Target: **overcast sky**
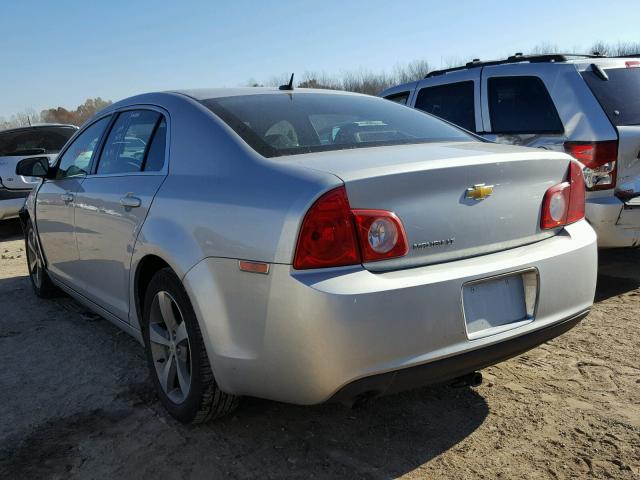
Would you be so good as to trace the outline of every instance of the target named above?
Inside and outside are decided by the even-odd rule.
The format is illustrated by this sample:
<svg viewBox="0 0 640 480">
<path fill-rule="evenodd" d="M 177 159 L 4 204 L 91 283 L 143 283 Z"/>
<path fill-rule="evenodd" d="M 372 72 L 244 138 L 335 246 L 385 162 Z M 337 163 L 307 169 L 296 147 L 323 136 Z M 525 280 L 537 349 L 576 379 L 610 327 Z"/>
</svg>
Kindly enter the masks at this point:
<svg viewBox="0 0 640 480">
<path fill-rule="evenodd" d="M 608 42 L 640 41 L 640 1 L 513 1 L 358 1 L 338 0 L 292 1 L 190 1 L 112 0 L 97 2 L 82 0 L 2 1 L 0 20 L 0 93 L 0 117 L 25 110 L 61 106 L 72 109 L 89 97 L 115 100 L 146 91 L 199 87 L 234 86 L 246 84 L 250 79 L 265 80 L 282 73 L 311 71 L 338 74 L 347 70 L 391 71 L 396 64 L 424 58 L 436 67 L 453 59 L 501 57 L 543 43 L 555 44 L 564 49 L 585 51 L 596 39 Z"/>
</svg>

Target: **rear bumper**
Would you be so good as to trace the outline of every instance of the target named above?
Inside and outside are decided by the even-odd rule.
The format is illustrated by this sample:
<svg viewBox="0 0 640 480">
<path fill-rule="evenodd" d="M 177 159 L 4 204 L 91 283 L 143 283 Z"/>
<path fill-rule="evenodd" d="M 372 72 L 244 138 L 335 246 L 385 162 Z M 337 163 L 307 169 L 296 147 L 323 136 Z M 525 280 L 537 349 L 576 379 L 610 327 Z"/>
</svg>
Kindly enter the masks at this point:
<svg viewBox="0 0 640 480">
<path fill-rule="evenodd" d="M 420 367 L 432 371 L 425 377 L 412 375 L 411 386 L 443 380 L 493 363 L 544 341 L 564 327 L 536 334 L 586 312 L 593 303 L 597 273 L 596 234 L 586 221 L 568 226 L 556 236 L 533 244 L 483 256 L 434 265 L 375 274 L 360 267 L 310 271 L 294 271 L 290 265 L 272 264 L 268 275 L 240 272 L 237 259 L 207 258 L 192 268 L 182 279 L 199 321 L 208 355 L 218 384 L 226 392 L 300 404 L 316 404 L 358 390 L 365 379 L 393 372 L 395 385 L 382 385 L 386 393 L 404 387 L 404 370 Z M 528 269 L 538 270 L 539 284 L 535 319 L 477 339 L 468 337 L 462 305 L 462 287 L 466 282 Z M 440 374 L 437 362 L 446 362 L 447 366 Z"/>
<path fill-rule="evenodd" d="M 367 377 L 357 380 L 341 388 L 330 400 L 351 405 L 362 395 L 371 396 L 387 395 L 417 387 L 445 382 L 467 374 L 496 364 L 523 353 L 568 331 L 588 315 L 589 310 L 580 313 L 541 329 L 502 342 L 429 363 L 405 369 Z"/>
<path fill-rule="evenodd" d="M 589 198 L 586 204 L 586 216 L 588 220 L 597 233 L 598 237 L 598 246 L 603 248 L 630 247 L 640 246 L 640 205 L 631 202 L 625 203 L 616 197 L 612 196 L 611 197 Z"/>
<path fill-rule="evenodd" d="M 24 204 L 31 190 L 11 190 L 1 187 L 0 188 L 0 220 L 2 220 L 17 217 L 20 210 Z"/>
</svg>

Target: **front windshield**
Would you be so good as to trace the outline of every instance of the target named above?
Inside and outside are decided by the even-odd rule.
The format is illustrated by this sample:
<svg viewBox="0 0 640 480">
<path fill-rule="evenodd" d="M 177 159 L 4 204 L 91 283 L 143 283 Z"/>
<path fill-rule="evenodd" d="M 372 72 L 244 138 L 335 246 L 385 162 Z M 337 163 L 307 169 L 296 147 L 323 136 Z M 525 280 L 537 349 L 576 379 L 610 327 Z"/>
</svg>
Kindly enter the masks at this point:
<svg viewBox="0 0 640 480">
<path fill-rule="evenodd" d="M 260 94 L 209 99 L 201 102 L 224 121 L 254 149 L 263 156 L 273 157 L 313 152 L 359 148 L 376 146 L 409 144 L 444 141 L 476 141 L 475 137 L 434 117 L 390 101 L 370 96 L 301 92 L 290 92 L 279 94 Z"/>
</svg>

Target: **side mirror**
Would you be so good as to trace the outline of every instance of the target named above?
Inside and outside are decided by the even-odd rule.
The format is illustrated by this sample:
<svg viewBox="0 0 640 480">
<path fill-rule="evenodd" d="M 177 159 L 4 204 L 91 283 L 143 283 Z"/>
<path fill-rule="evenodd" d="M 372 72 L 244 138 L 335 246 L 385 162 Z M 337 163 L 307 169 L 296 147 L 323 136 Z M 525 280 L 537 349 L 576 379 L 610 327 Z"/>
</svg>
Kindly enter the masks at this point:
<svg viewBox="0 0 640 480">
<path fill-rule="evenodd" d="M 49 172 L 49 162 L 47 157 L 31 157 L 19 161 L 15 171 L 17 175 L 31 177 L 35 177 L 46 178 Z"/>
</svg>

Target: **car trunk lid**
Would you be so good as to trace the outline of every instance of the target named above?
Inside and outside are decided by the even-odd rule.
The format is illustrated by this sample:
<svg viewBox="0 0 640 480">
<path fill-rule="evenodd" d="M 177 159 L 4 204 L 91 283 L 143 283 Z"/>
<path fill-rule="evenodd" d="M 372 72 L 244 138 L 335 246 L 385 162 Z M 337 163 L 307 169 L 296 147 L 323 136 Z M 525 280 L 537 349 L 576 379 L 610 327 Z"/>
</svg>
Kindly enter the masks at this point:
<svg viewBox="0 0 640 480">
<path fill-rule="evenodd" d="M 306 167 L 333 173 L 344 181 L 351 207 L 355 209 L 376 209 L 394 211 L 403 223 L 410 251 L 403 257 L 365 264 L 369 270 L 378 271 L 437 263 L 495 252 L 535 242 L 553 235 L 555 231 L 544 231 L 539 228 L 542 200 L 547 189 L 565 179 L 570 158 L 566 155 L 548 151 L 475 142 L 453 143 L 370 148 L 358 150 L 301 155 L 295 161 Z"/>
</svg>

